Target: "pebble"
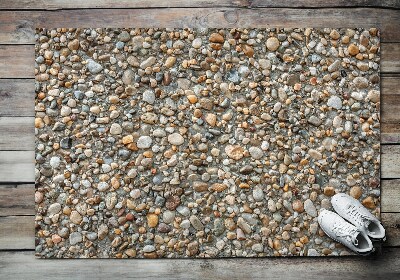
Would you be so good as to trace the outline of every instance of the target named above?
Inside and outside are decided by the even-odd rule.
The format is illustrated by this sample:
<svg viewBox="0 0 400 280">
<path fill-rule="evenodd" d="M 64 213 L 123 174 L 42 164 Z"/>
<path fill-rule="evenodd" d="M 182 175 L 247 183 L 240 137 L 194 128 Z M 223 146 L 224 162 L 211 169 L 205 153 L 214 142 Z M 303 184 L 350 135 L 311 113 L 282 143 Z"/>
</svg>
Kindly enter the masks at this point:
<svg viewBox="0 0 400 280">
<path fill-rule="evenodd" d="M 110 128 L 110 133 L 113 135 L 118 135 L 122 133 L 122 128 L 119 124 L 115 123 L 113 123 Z"/>
<path fill-rule="evenodd" d="M 150 104 L 154 104 L 155 100 L 155 93 L 151 90 L 146 90 L 143 94 L 143 101 L 144 101 Z"/>
<path fill-rule="evenodd" d="M 255 201 L 262 201 L 264 198 L 264 194 L 263 190 L 259 187 L 255 187 L 253 190 L 253 197 Z"/>
<path fill-rule="evenodd" d="M 136 144 L 139 149 L 146 149 L 151 147 L 153 139 L 149 136 L 140 136 L 138 139 Z"/>
<path fill-rule="evenodd" d="M 227 145 L 225 148 L 225 152 L 227 155 L 229 157 L 235 160 L 239 160 L 242 158 L 243 158 L 244 149 L 240 146 L 236 145 Z"/>
<path fill-rule="evenodd" d="M 263 154 L 263 150 L 257 147 L 250 147 L 249 150 L 249 152 L 252 158 L 255 159 L 260 159 L 262 158 L 264 153 Z"/>
<path fill-rule="evenodd" d="M 342 108 L 342 100 L 337 96 L 331 96 L 328 100 L 327 104 L 328 106 L 333 108 L 339 110 Z"/>
<path fill-rule="evenodd" d="M 168 136 L 168 142 L 173 145 L 179 146 L 183 144 L 184 142 L 184 137 L 178 133 L 173 133 L 169 135 Z"/>
<path fill-rule="evenodd" d="M 72 232 L 74 233 L 71 233 L 69 237 L 69 241 L 70 245 L 75 245 L 81 242 L 82 242 L 82 237 L 81 233 L 77 232 Z"/>
<path fill-rule="evenodd" d="M 61 210 L 61 205 L 58 203 L 54 203 L 49 206 L 47 211 L 49 215 L 53 215 L 58 214 Z"/>
<path fill-rule="evenodd" d="M 55 156 L 51 158 L 49 163 L 51 167 L 56 168 L 58 168 L 60 166 L 61 160 L 59 157 Z"/>
<path fill-rule="evenodd" d="M 304 209 L 307 214 L 312 217 L 316 217 L 317 215 L 317 211 L 313 203 L 310 199 L 307 199 L 304 203 Z"/>
<path fill-rule="evenodd" d="M 362 188 L 358 186 L 355 186 L 351 187 L 350 192 L 350 194 L 353 198 L 357 199 L 361 197 L 362 193 Z"/>
<path fill-rule="evenodd" d="M 197 38 L 193 40 L 192 45 L 193 48 L 198 49 L 202 46 L 202 40 L 201 38 Z"/>
<path fill-rule="evenodd" d="M 91 74 L 96 74 L 102 71 L 103 69 L 102 65 L 101 65 L 93 60 L 91 59 L 90 58 L 87 62 L 87 68 Z"/>
<path fill-rule="evenodd" d="M 272 37 L 268 38 L 266 42 L 266 47 L 267 45 L 268 50 L 272 51 L 276 51 L 279 47 L 280 45 L 279 40 L 275 37 Z"/>
</svg>

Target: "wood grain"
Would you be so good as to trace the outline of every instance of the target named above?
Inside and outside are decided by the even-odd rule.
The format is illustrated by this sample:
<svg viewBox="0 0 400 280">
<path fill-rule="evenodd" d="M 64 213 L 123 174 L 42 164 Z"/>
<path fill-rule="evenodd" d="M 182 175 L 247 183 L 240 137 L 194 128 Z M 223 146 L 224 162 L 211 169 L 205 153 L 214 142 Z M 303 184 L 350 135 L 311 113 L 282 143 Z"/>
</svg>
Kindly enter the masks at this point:
<svg viewBox="0 0 400 280">
<path fill-rule="evenodd" d="M 382 35 L 382 42 L 400 42 L 400 30 L 397 25 L 400 20 L 400 13 L 396 10 L 389 9 L 359 8 L 350 9 L 346 8 L 303 9 L 291 8 L 284 9 L 280 8 L 231 8 L 219 7 L 211 8 L 196 8 L 130 9 L 82 9 L 47 11 L 0 11 L 0 42 L 4 44 L 34 44 L 34 27 L 45 27 L 49 28 L 60 27 L 179 27 L 218 27 L 222 28 L 237 27 L 287 27 L 312 26 L 316 28 L 339 26 L 344 28 L 365 27 L 379 27 Z"/>
<path fill-rule="evenodd" d="M 384 226 L 386 231 L 387 239 L 384 245 L 388 247 L 393 246 L 400 246 L 400 213 L 382 213 L 381 217 L 382 223 Z"/>
<path fill-rule="evenodd" d="M 375 255 L 368 257 L 343 257 L 339 258 L 331 257 L 315 258 L 311 257 L 305 258 L 273 258 L 239 259 L 206 259 L 202 260 L 184 259 L 177 261 L 168 259 L 146 260 L 139 259 L 135 260 L 93 260 L 71 259 L 59 260 L 53 259 L 39 260 L 34 257 L 33 252 L 0 252 L 0 266 L 3 279 L 37 279 L 46 280 L 69 279 L 112 279 L 116 278 L 127 279 L 161 279 L 165 280 L 172 279 L 177 280 L 210 279 L 228 280 L 235 279 L 286 279 L 290 280 L 309 279 L 354 279 L 396 279 L 400 271 L 400 250 L 396 248 L 384 248 L 380 256 Z"/>
<path fill-rule="evenodd" d="M 398 145 L 385 145 L 381 147 L 381 178 L 385 178 L 390 179 L 400 178 L 400 146 Z"/>
<path fill-rule="evenodd" d="M 371 0 L 355 0 L 351 1 L 341 0 L 326 1 L 322 0 L 281 1 L 265 0 L 221 0 L 214 2 L 206 0 L 171 0 L 167 1 L 151 0 L 88 0 L 84 1 L 78 0 L 71 0 L 67 1 L 59 0 L 42 0 L 34 2 L 27 0 L 5 0 L 0 3 L 0 10 L 14 9 L 23 10 L 35 10 L 39 9 L 44 10 L 75 9 L 111 8 L 161 8 L 184 7 L 188 8 L 215 7 L 245 7 L 254 8 L 259 7 L 298 8 L 302 7 L 315 8 L 338 7 L 371 7 L 400 8 L 400 2 L 395 0 L 383 0 L 379 1 Z"/>
<path fill-rule="evenodd" d="M 16 183 L 34 183 L 34 151 L 0 151 L 0 183 L 7 183 L 11 182 Z"/>
<path fill-rule="evenodd" d="M 34 100 L 35 96 L 34 87 L 34 79 L 0 79 L 0 117 L 7 116 L 34 116 Z"/>
<path fill-rule="evenodd" d="M 35 189 L 33 184 L 22 184 L 20 185 L 0 185 L 0 216 L 19 215 L 35 215 L 34 193 Z"/>
<path fill-rule="evenodd" d="M 8 133 L 0 134 L 0 150 L 8 150 L 21 151 L 28 150 L 33 151 L 35 142 L 34 139 L 34 117 L 0 117 L 0 131 L 4 131 Z"/>
<path fill-rule="evenodd" d="M 9 216 L 7 217 L 0 217 L 0 250 L 20 249 L 34 249 L 34 238 L 35 234 L 34 227 L 34 216 Z"/>
<path fill-rule="evenodd" d="M 400 180 L 396 179 L 394 180 L 382 180 L 381 183 L 381 211 L 384 212 L 400 212 Z"/>
</svg>

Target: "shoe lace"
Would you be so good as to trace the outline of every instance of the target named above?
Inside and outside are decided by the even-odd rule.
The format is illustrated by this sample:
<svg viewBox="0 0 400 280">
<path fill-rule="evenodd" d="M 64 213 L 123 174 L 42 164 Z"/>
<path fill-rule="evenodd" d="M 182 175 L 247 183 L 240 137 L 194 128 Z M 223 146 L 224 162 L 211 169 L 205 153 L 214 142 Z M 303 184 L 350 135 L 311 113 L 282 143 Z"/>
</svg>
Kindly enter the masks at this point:
<svg viewBox="0 0 400 280">
<path fill-rule="evenodd" d="M 348 224 L 336 223 L 335 223 L 332 228 L 332 230 L 337 236 L 346 238 L 348 240 L 355 246 L 358 246 L 358 241 L 357 237 L 359 233 L 359 231 L 355 228 Z"/>
<path fill-rule="evenodd" d="M 347 208 L 348 208 L 350 214 L 353 218 L 353 220 L 358 222 L 361 226 L 364 226 L 367 231 L 372 234 L 375 234 L 375 232 L 370 231 L 368 228 L 370 224 L 373 221 L 366 215 L 361 213 L 357 207 L 351 204 L 349 204 Z"/>
</svg>

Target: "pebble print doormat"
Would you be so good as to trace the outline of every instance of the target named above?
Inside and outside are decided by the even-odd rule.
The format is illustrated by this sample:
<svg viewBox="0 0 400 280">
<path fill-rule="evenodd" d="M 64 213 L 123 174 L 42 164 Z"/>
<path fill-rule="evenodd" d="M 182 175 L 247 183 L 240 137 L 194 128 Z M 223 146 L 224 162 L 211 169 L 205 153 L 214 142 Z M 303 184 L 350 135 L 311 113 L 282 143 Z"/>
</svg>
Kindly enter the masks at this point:
<svg viewBox="0 0 400 280">
<path fill-rule="evenodd" d="M 345 192 L 358 199 L 378 217 L 380 210 L 380 146 L 379 31 L 375 29 L 134 29 L 59 29 L 37 29 L 35 51 L 36 99 L 35 103 L 36 167 L 36 256 L 43 258 L 190 258 L 347 255 L 351 252 L 326 236 L 319 227 L 316 217 L 321 208 L 331 209 L 330 197 L 339 192 Z"/>
</svg>

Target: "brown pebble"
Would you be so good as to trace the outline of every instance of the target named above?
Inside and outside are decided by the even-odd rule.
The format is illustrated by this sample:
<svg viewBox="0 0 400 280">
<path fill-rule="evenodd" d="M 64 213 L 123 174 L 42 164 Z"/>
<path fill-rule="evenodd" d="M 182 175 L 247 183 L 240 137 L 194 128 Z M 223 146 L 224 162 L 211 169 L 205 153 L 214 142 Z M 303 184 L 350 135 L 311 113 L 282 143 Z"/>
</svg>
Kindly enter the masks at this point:
<svg viewBox="0 0 400 280">
<path fill-rule="evenodd" d="M 224 38 L 221 34 L 217 33 L 212 33 L 209 38 L 209 41 L 213 43 L 217 43 L 221 44 L 224 43 Z"/>
<path fill-rule="evenodd" d="M 355 44 L 350 44 L 348 48 L 348 51 L 350 55 L 354 56 L 358 54 L 359 53 L 359 49 L 358 46 L 354 45 Z"/>
<path fill-rule="evenodd" d="M 359 199 L 357 198 L 361 197 L 362 193 L 362 188 L 358 186 L 353 186 L 350 190 L 350 195 L 356 199 Z"/>
<path fill-rule="evenodd" d="M 254 52 L 253 48 L 248 45 L 244 45 L 243 44 L 242 49 L 244 53 L 247 57 L 253 57 L 254 53 Z"/>
<path fill-rule="evenodd" d="M 302 201 L 300 200 L 294 200 L 292 204 L 293 210 L 297 212 L 302 213 L 304 211 L 304 207 Z"/>
<path fill-rule="evenodd" d="M 370 197 L 365 198 L 362 202 L 363 206 L 370 209 L 375 209 L 376 207 L 375 203 L 373 198 L 369 196 Z"/>
<path fill-rule="evenodd" d="M 324 194 L 327 196 L 333 196 L 335 193 L 335 188 L 330 186 L 328 186 L 324 188 Z"/>
</svg>

